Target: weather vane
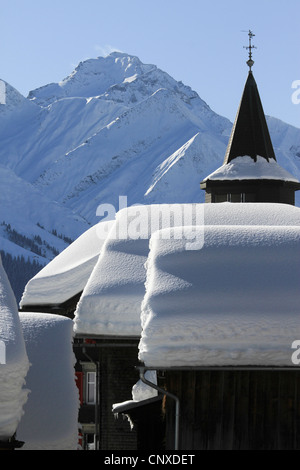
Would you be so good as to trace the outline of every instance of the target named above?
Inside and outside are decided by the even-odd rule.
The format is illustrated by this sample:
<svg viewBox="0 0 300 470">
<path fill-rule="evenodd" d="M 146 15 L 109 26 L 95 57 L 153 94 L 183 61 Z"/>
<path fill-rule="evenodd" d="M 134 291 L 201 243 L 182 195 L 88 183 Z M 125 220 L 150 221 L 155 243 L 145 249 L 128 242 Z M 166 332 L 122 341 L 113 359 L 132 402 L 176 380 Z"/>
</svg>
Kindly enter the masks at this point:
<svg viewBox="0 0 300 470">
<path fill-rule="evenodd" d="M 249 44 L 248 46 L 244 46 L 244 48 L 248 49 L 249 53 L 249 58 L 247 62 L 246 62 L 249 67 L 249 68 L 251 72 L 251 67 L 253 66 L 254 62 L 252 59 L 252 49 L 256 48 L 256 46 L 252 45 L 252 39 L 255 35 L 250 29 L 248 32 L 249 40 Z"/>
</svg>

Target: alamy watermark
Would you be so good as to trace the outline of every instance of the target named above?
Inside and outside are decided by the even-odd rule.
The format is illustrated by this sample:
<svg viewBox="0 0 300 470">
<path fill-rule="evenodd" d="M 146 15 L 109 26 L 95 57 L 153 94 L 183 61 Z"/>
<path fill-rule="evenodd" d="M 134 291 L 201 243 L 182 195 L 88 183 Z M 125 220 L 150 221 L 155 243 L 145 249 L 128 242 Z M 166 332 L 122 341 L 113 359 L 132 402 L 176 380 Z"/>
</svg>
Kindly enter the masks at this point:
<svg viewBox="0 0 300 470">
<path fill-rule="evenodd" d="M 197 204 L 163 204 L 151 205 L 135 204 L 127 207 L 127 196 L 119 196 L 119 206 L 117 209 L 111 204 L 102 204 L 97 207 L 96 215 L 101 218 L 101 222 L 116 220 L 116 214 L 124 209 L 128 209 L 123 212 L 109 232 L 110 238 L 121 240 L 129 239 L 133 240 L 154 238 L 184 240 L 186 250 L 197 250 L 203 248 L 204 238 L 204 210 L 203 205 Z M 97 234 L 100 239 L 106 239 L 108 232 L 108 227 L 104 224 L 98 224 L 97 230 Z"/>
<path fill-rule="evenodd" d="M 292 103 L 295 104 L 300 104 L 300 80 L 294 80 L 292 83 L 292 88 L 296 90 L 292 93 Z"/>
<path fill-rule="evenodd" d="M 0 80 L 0 104 L 6 104 L 6 85 L 4 81 Z"/>
<path fill-rule="evenodd" d="M 292 363 L 295 365 L 299 365 L 300 363 L 300 340 L 294 340 L 291 346 L 292 349 L 295 349 L 291 357 Z"/>
<path fill-rule="evenodd" d="M 4 342 L 5 341 L 0 340 L 0 364 L 6 364 L 6 346 Z"/>
</svg>

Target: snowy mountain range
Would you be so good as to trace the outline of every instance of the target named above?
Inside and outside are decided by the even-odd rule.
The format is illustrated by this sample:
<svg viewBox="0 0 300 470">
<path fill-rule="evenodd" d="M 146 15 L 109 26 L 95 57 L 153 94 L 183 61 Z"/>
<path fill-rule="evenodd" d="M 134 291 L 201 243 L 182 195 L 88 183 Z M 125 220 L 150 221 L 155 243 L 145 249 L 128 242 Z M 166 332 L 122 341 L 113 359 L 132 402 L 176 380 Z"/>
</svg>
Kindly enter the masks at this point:
<svg viewBox="0 0 300 470">
<path fill-rule="evenodd" d="M 59 83 L 52 83 L 32 91 L 25 97 L 7 83 L 3 82 L 0 109 L 0 182 L 1 186 L 0 223 L 0 247 L 7 271 L 18 298 L 27 279 L 16 279 L 16 273 L 21 271 L 17 261 L 34 263 L 34 269 L 28 271 L 27 278 L 44 265 L 89 227 L 98 222 L 97 207 L 102 204 L 111 204 L 118 210 L 119 196 L 126 196 L 128 205 L 135 203 L 149 204 L 153 203 L 202 202 L 205 197 L 199 186 L 200 181 L 222 164 L 232 124 L 227 118 L 218 115 L 189 87 L 177 81 L 154 65 L 145 65 L 136 57 L 116 52 L 104 57 L 82 61 L 70 75 Z M 300 130 L 275 118 L 267 117 L 276 156 L 279 164 L 300 179 Z"/>
</svg>

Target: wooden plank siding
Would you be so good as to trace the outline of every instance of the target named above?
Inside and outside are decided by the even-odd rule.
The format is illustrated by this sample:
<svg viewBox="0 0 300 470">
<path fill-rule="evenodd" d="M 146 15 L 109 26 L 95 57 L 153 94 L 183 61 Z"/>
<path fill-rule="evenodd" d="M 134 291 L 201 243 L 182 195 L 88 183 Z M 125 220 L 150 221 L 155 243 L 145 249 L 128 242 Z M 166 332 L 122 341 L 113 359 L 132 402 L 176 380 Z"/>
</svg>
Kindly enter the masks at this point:
<svg viewBox="0 0 300 470">
<path fill-rule="evenodd" d="M 213 370 L 165 371 L 165 385 L 167 390 L 177 396 L 180 400 L 180 428 L 179 449 L 188 450 L 300 450 L 300 370 L 293 371 L 258 370 L 218 371 Z M 166 425 L 166 448 L 172 451 L 174 444 L 174 401 L 168 397 L 165 401 Z"/>
<path fill-rule="evenodd" d="M 272 180 L 254 179 L 252 180 L 208 180 L 200 184 L 200 188 L 205 190 L 205 203 L 236 202 L 244 203 L 251 202 L 266 202 L 283 203 L 293 205 L 295 205 L 295 191 L 300 189 L 300 185 L 296 183 L 279 180 Z"/>
<path fill-rule="evenodd" d="M 77 336 L 75 339 L 74 351 L 77 360 L 76 367 L 78 373 L 81 367 L 81 363 L 88 361 L 84 349 L 91 359 L 99 364 L 99 379 L 98 383 L 99 397 L 98 415 L 99 421 L 99 450 L 136 450 L 137 444 L 137 438 L 135 429 L 131 429 L 128 419 L 122 415 L 118 417 L 114 415 L 112 410 L 114 404 L 126 401 L 132 399 L 132 387 L 140 378 L 135 366 L 138 365 L 138 338 L 122 339 L 93 337 L 91 342 L 85 338 L 81 338 Z M 95 424 L 95 405 L 84 404 L 80 407 L 79 414 L 79 422 L 82 424 Z"/>
</svg>

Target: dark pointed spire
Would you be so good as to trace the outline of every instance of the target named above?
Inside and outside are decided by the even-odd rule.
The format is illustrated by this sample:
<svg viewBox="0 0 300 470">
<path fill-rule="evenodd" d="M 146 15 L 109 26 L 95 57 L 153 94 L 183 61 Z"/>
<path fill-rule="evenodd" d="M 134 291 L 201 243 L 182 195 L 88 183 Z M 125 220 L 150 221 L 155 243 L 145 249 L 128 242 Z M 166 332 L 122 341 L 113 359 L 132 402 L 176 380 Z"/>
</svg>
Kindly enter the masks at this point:
<svg viewBox="0 0 300 470">
<path fill-rule="evenodd" d="M 256 47 L 252 45 L 251 40 L 254 35 L 249 29 L 249 46 L 245 47 L 249 50 L 249 57 L 247 64 L 249 67 L 249 72 L 238 111 L 236 117 L 225 156 L 224 164 L 228 163 L 234 158 L 246 155 L 252 157 L 256 162 L 257 156 L 264 157 L 268 162 L 270 158 L 276 160 L 276 159 L 268 128 L 264 112 L 255 80 L 251 69 L 254 63 L 252 59 L 252 49 Z"/>
</svg>

